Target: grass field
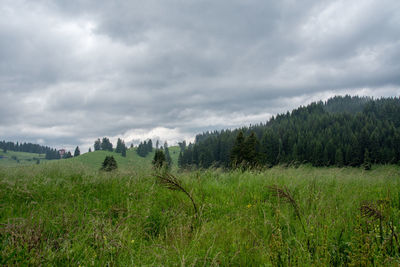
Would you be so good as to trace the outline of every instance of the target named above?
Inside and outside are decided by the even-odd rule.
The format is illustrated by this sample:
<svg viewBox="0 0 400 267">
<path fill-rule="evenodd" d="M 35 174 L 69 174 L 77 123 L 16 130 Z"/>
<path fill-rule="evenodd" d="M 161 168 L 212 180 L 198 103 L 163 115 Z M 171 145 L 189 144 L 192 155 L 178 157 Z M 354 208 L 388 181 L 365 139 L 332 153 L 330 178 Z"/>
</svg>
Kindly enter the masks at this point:
<svg viewBox="0 0 400 267">
<path fill-rule="evenodd" d="M 8 166 L 27 165 L 34 164 L 41 163 L 46 161 L 45 159 L 45 155 L 43 154 L 39 154 L 22 152 L 8 151 L 5 154 L 2 149 L 1 151 L 0 149 L 0 166 Z"/>
<path fill-rule="evenodd" d="M 121 168 L 111 173 L 98 172 L 99 165 L 107 152 L 93 152 L 73 159 L 28 166 L 0 168 L 0 265 L 73 265 L 80 266 L 117 265 L 223 265 L 245 266 L 308 265 L 375 265 L 398 266 L 400 262 L 400 169 L 396 166 L 376 166 L 369 172 L 355 168 L 316 168 L 305 166 L 290 168 L 277 167 L 259 172 L 225 172 L 218 170 L 183 172 L 172 171 L 183 186 L 193 197 L 198 209 L 197 215 L 189 198 L 182 192 L 169 190 L 155 178 L 149 164 L 151 155 L 144 159 L 131 155 L 126 158 L 117 158 Z"/>
</svg>

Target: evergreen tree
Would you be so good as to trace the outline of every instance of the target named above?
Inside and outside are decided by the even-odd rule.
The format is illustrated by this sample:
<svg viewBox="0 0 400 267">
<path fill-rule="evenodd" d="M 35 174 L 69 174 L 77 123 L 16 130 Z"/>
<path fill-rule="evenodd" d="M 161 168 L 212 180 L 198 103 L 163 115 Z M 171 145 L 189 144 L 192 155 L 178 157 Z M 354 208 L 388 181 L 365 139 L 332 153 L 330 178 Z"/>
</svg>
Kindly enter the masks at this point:
<svg viewBox="0 0 400 267">
<path fill-rule="evenodd" d="M 239 131 L 239 132 L 237 135 L 235 143 L 231 153 L 230 159 L 231 165 L 234 168 L 238 167 L 243 161 L 244 157 L 243 159 L 244 139 L 245 141 L 243 131 Z"/>
<path fill-rule="evenodd" d="M 119 138 L 118 137 L 117 144 L 115 151 L 117 153 L 121 153 L 122 151 L 123 144 L 122 143 L 123 141 Z"/>
<path fill-rule="evenodd" d="M 153 144 L 151 139 L 150 138 L 147 144 L 148 148 L 147 150 L 149 153 L 153 151 Z"/>
<path fill-rule="evenodd" d="M 259 143 L 257 137 L 253 131 L 246 139 L 243 144 L 242 155 L 244 163 L 249 166 L 252 167 L 256 166 L 258 164 L 259 154 L 258 156 L 259 147 Z"/>
<path fill-rule="evenodd" d="M 80 150 L 78 146 L 77 146 L 74 152 L 74 157 L 76 157 L 80 155 Z"/>
<path fill-rule="evenodd" d="M 111 171 L 117 169 L 118 167 L 117 163 L 114 157 L 112 156 L 106 156 L 106 157 L 102 164 L 101 170 L 107 171 Z"/>
<path fill-rule="evenodd" d="M 68 151 L 68 152 L 64 154 L 64 159 L 72 158 L 72 155 L 70 151 Z"/>
<path fill-rule="evenodd" d="M 154 167 L 154 168 L 159 169 L 166 165 L 168 166 L 167 162 L 166 164 L 166 159 L 163 151 L 159 149 L 157 150 L 156 150 L 152 163 Z"/>
<path fill-rule="evenodd" d="M 94 143 L 94 150 L 96 151 L 101 150 L 101 143 L 100 139 L 97 139 Z"/>
<path fill-rule="evenodd" d="M 165 141 L 164 146 L 165 159 L 168 165 L 169 168 L 172 164 L 172 159 L 169 152 L 167 141 Z"/>
<path fill-rule="evenodd" d="M 109 139 L 106 137 L 105 136 L 102 140 L 101 145 L 101 149 L 107 151 L 111 151 L 112 153 L 113 149 L 113 146 Z"/>
<path fill-rule="evenodd" d="M 89 153 L 92 152 L 91 148 L 89 147 L 88 151 Z"/>
</svg>

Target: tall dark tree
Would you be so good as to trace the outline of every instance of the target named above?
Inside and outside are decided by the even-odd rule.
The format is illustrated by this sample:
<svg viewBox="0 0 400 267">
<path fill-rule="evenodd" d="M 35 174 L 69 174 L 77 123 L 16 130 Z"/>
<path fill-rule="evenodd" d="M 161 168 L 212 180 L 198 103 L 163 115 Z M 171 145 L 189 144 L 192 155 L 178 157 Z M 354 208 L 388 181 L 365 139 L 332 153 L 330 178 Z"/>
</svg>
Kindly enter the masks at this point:
<svg viewBox="0 0 400 267">
<path fill-rule="evenodd" d="M 78 146 L 77 146 L 74 152 L 74 157 L 76 157 L 80 155 L 80 150 Z"/>
<path fill-rule="evenodd" d="M 164 153 L 162 150 L 158 149 L 159 150 L 156 150 L 152 163 L 154 167 L 154 168 L 159 169 L 166 165 L 168 166 Z"/>
<path fill-rule="evenodd" d="M 239 133 L 237 135 L 235 143 L 231 153 L 230 160 L 231 158 L 231 166 L 235 168 L 240 165 L 243 161 L 244 157 L 243 159 L 244 142 L 245 140 L 244 135 L 242 131 L 239 131 Z"/>
<path fill-rule="evenodd" d="M 248 166 L 251 167 L 258 165 L 259 157 L 259 142 L 257 137 L 255 133 L 253 131 L 245 140 L 243 144 L 242 155 L 244 163 Z"/>
<path fill-rule="evenodd" d="M 109 139 L 106 137 L 105 136 L 102 140 L 101 145 L 101 149 L 107 151 L 111 151 L 112 153 L 113 149 L 113 146 Z"/>
<path fill-rule="evenodd" d="M 94 151 L 102 150 L 101 149 L 101 143 L 100 139 L 97 139 L 94 143 Z"/>
<path fill-rule="evenodd" d="M 172 159 L 169 152 L 167 141 L 166 140 L 164 144 L 164 148 L 165 158 L 167 163 L 169 167 L 172 165 Z"/>
<path fill-rule="evenodd" d="M 151 139 L 150 138 L 147 144 L 148 148 L 147 150 L 149 153 L 153 151 L 153 144 Z"/>
</svg>

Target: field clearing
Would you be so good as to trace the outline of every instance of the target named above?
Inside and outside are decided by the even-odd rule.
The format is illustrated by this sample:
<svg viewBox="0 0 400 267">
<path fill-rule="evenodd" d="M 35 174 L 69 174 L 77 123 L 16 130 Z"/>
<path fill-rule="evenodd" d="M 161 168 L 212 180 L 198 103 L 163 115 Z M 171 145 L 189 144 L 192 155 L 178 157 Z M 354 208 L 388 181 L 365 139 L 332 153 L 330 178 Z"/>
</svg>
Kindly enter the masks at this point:
<svg viewBox="0 0 400 267">
<path fill-rule="evenodd" d="M 277 167 L 259 172 L 248 172 L 212 170 L 185 172 L 173 172 L 180 180 L 183 187 L 192 194 L 199 211 L 195 214 L 191 201 L 182 192 L 169 190 L 158 182 L 147 163 L 140 168 L 123 168 L 111 173 L 100 172 L 82 159 L 81 163 L 71 160 L 60 161 L 56 164 L 35 165 L 16 168 L 0 168 L 0 256 L 2 265 L 24 265 L 29 264 L 93 266 L 102 265 L 269 265 L 376 265 L 397 266 L 400 262 L 400 223 L 400 170 L 398 166 L 375 166 L 371 172 L 356 168 L 315 168 L 308 166 L 297 168 Z M 288 199 L 281 195 L 285 192 L 289 194 Z"/>
</svg>

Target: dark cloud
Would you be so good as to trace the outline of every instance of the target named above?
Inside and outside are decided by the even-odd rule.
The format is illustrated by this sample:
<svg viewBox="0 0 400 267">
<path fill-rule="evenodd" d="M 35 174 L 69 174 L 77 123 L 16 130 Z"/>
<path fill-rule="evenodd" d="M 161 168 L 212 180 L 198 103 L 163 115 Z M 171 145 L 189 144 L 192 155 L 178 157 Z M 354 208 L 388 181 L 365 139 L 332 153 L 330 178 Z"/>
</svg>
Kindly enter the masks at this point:
<svg viewBox="0 0 400 267">
<path fill-rule="evenodd" d="M 261 1 L 257 0 L 203 1 L 159 0 L 137 1 L 42 0 L 38 1 L 5 0 L 0 3 L 0 92 L 2 103 L 0 107 L 0 135 L 3 139 L 39 142 L 59 147 L 64 146 L 71 149 L 78 144 L 86 148 L 99 136 L 123 137 L 128 141 L 152 137 L 166 139 L 171 143 L 183 139 L 192 139 L 196 133 L 208 130 L 233 127 L 266 121 L 271 115 L 338 94 L 357 94 L 379 96 L 396 96 L 400 94 L 400 36 L 398 32 L 400 25 L 400 2 L 395 0 L 325 1 L 310 0 L 302 1 Z"/>
</svg>

